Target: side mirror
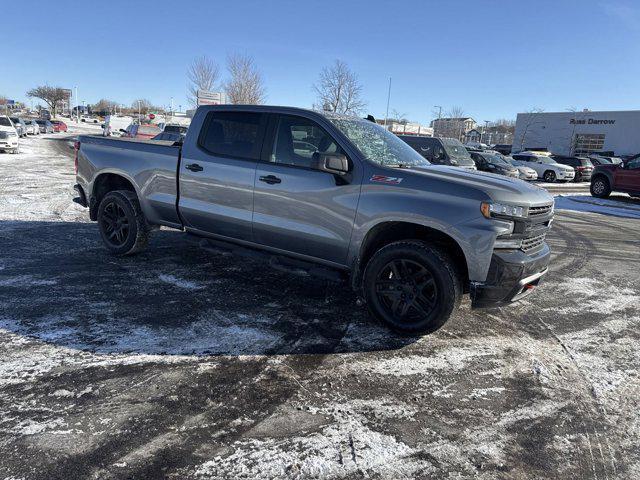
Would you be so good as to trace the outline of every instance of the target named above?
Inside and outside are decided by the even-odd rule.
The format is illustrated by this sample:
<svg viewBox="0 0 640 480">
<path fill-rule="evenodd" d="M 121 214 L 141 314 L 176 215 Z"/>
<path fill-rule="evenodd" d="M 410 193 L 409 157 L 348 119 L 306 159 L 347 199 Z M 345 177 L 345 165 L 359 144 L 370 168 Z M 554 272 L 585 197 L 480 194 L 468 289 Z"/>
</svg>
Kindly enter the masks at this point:
<svg viewBox="0 0 640 480">
<path fill-rule="evenodd" d="M 312 168 L 329 173 L 340 175 L 344 175 L 348 173 L 349 169 L 348 161 L 345 155 L 337 154 L 324 154 L 316 152 L 313 155 L 311 163 L 311 168 Z"/>
</svg>

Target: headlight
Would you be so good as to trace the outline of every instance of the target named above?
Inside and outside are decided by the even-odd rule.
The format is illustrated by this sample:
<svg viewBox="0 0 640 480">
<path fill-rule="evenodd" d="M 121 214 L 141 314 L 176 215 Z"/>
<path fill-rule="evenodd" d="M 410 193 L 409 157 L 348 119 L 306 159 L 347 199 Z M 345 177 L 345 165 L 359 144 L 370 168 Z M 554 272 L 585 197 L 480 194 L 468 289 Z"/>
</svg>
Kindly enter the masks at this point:
<svg viewBox="0 0 640 480">
<path fill-rule="evenodd" d="M 494 244 L 494 249 L 517 249 L 521 248 L 522 244 L 522 239 L 497 239 Z"/>
<path fill-rule="evenodd" d="M 503 216 L 516 217 L 525 217 L 527 213 L 526 208 L 521 206 L 517 206 L 495 203 L 482 202 L 480 208 L 482 213 L 486 218 L 490 218 L 497 215 Z"/>
</svg>

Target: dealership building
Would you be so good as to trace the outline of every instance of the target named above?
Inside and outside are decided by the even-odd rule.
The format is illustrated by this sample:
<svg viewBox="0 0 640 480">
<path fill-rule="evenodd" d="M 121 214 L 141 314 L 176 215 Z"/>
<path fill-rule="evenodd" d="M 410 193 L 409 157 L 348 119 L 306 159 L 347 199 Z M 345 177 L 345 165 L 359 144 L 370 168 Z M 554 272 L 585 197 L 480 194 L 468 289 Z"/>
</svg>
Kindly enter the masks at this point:
<svg viewBox="0 0 640 480">
<path fill-rule="evenodd" d="M 520 113 L 517 117 L 512 149 L 513 153 L 525 150 L 543 150 L 562 155 L 582 155 L 598 152 L 607 152 L 611 155 L 631 155 L 640 153 L 640 110 L 622 111 L 590 111 L 586 110 L 579 112 L 564 112 Z"/>
</svg>

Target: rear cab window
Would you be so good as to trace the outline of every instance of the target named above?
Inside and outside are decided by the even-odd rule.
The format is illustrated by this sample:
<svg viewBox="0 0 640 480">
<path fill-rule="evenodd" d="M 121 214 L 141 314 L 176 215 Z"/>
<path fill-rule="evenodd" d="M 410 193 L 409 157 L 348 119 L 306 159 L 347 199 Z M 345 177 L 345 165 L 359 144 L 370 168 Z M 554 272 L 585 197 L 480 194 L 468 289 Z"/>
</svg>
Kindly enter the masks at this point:
<svg viewBox="0 0 640 480">
<path fill-rule="evenodd" d="M 220 112 L 212 111 L 207 114 L 198 141 L 200 148 L 213 155 L 245 159 L 258 160 L 260 156 L 262 133 L 264 129 L 264 120 L 265 116 L 261 113 L 251 112 Z"/>
</svg>

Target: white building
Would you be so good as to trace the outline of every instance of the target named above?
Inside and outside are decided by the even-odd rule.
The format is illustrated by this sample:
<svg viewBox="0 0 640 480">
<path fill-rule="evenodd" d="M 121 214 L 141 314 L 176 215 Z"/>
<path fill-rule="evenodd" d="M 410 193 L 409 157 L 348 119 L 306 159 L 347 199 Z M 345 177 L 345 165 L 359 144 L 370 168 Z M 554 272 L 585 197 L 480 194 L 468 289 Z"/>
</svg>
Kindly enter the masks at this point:
<svg viewBox="0 0 640 480">
<path fill-rule="evenodd" d="M 640 153 L 640 109 L 630 111 L 603 111 L 520 113 L 517 117 L 512 149 L 513 153 L 529 149 L 540 149 L 563 155 L 572 155 L 587 154 L 593 152 L 612 152 L 616 155 L 629 155 Z"/>
</svg>

